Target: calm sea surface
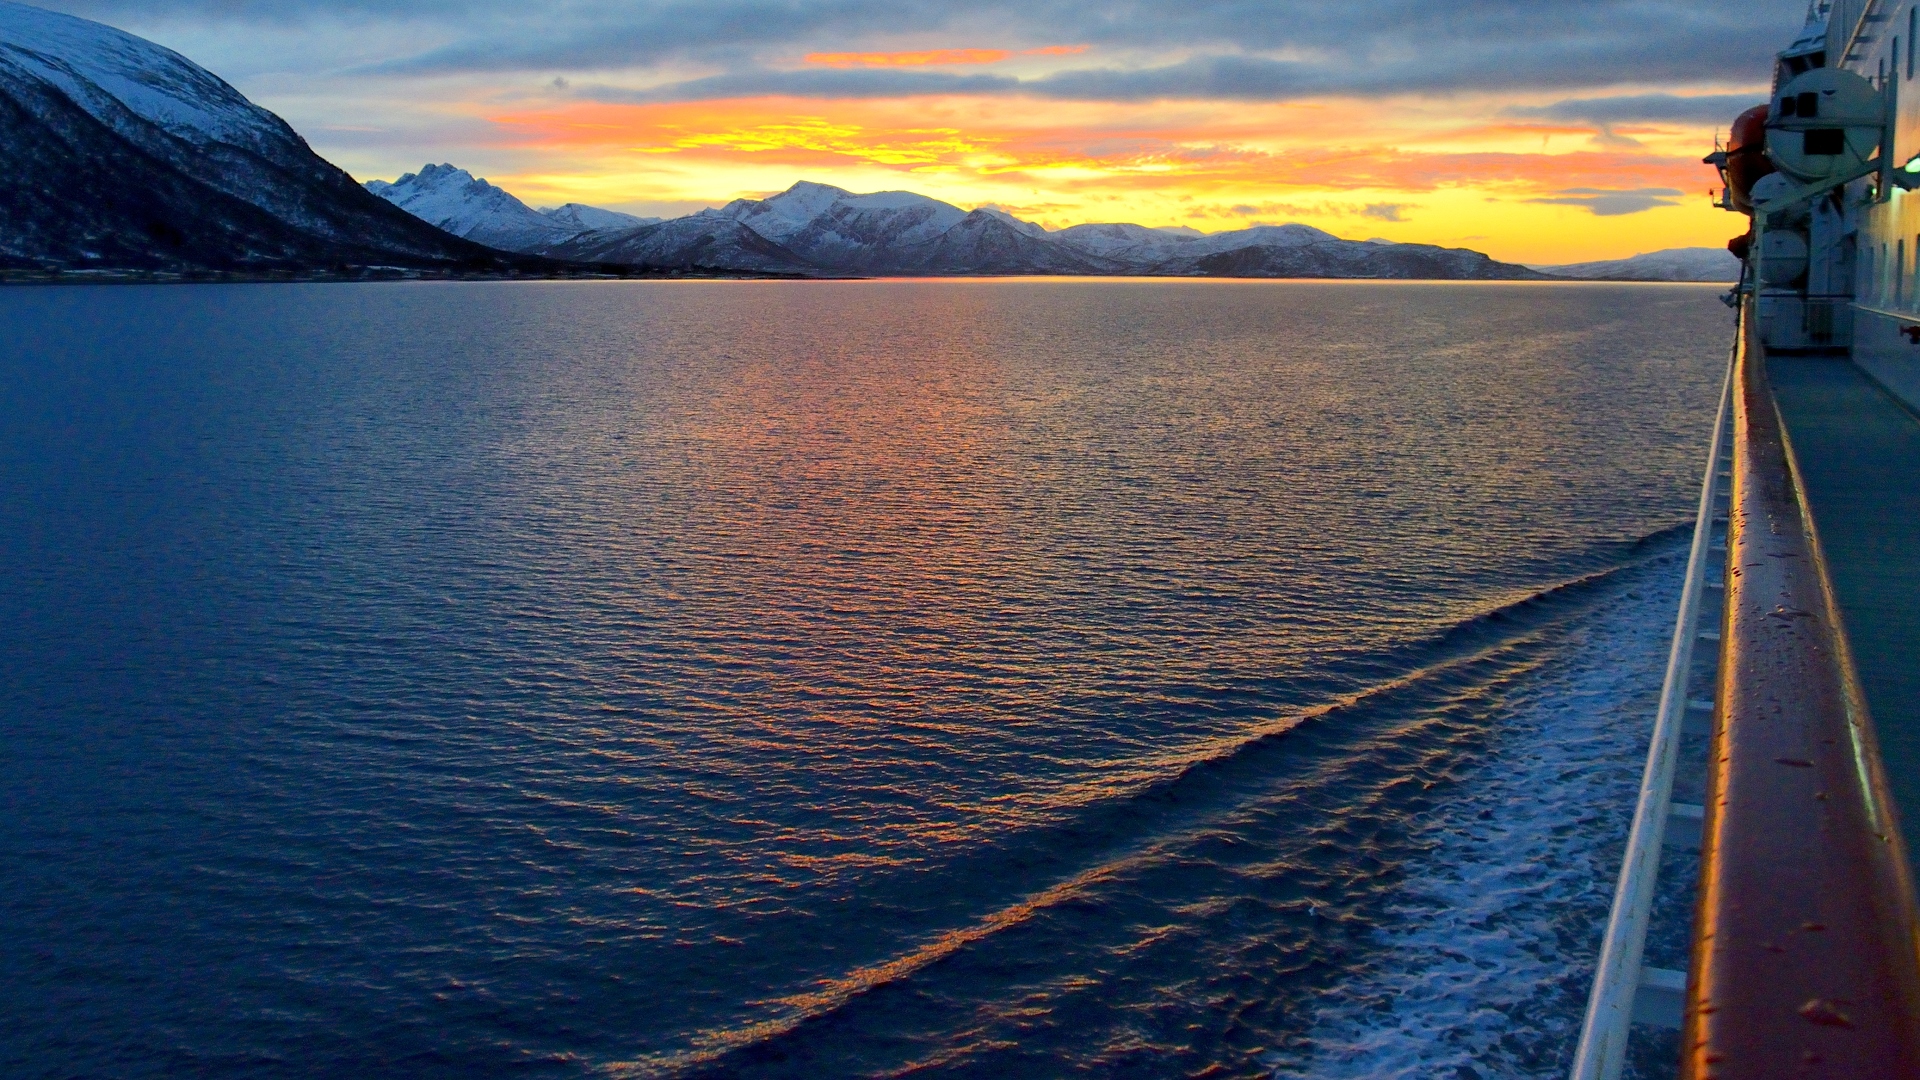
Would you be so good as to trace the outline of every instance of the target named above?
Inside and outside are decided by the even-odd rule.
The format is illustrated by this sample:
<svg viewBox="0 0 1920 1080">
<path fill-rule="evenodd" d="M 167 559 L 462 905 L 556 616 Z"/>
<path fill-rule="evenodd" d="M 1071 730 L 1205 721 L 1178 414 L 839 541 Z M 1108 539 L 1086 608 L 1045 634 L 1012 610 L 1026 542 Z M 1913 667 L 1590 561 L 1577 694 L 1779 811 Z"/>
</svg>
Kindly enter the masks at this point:
<svg viewBox="0 0 1920 1080">
<path fill-rule="evenodd" d="M 333 285 L 0 289 L 0 1072 L 10 1077 L 945 1076 L 968 1077 L 1547 1076 L 1567 1059 L 1644 749 L 1730 317 L 1709 287 L 1102 281 Z"/>
</svg>

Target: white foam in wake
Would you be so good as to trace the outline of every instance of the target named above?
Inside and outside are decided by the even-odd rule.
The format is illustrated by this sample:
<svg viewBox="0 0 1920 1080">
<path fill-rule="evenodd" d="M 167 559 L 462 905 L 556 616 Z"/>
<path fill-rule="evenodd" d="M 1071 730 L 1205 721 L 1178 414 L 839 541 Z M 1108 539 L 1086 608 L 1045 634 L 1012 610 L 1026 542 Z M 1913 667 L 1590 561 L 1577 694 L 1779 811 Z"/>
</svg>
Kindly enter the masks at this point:
<svg viewBox="0 0 1920 1080">
<path fill-rule="evenodd" d="M 1625 575 L 1618 592 L 1569 633 L 1556 658 L 1496 691 L 1506 698 L 1492 741 L 1449 800 L 1415 827 L 1414 840 L 1428 852 L 1413 864 L 1388 924 L 1375 939 L 1382 952 L 1324 998 L 1305 1052 L 1270 1058 L 1277 1077 L 1468 1078 L 1563 1076 L 1574 1044 L 1655 711 L 1681 573 L 1679 562 L 1665 558 Z"/>
</svg>

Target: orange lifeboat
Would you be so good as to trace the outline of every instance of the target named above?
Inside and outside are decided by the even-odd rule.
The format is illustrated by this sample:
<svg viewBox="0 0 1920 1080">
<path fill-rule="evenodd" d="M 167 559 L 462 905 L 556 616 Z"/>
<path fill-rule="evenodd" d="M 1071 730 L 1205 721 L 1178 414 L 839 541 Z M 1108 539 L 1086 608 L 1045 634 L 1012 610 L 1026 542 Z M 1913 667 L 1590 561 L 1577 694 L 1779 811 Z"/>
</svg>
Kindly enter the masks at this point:
<svg viewBox="0 0 1920 1080">
<path fill-rule="evenodd" d="M 1766 126 L 1769 110 L 1767 105 L 1758 105 L 1743 112 L 1733 123 L 1724 167 L 1731 202 L 1734 209 L 1750 215 L 1754 212 L 1750 196 L 1753 185 L 1761 178 L 1776 170 L 1765 154 Z"/>
</svg>

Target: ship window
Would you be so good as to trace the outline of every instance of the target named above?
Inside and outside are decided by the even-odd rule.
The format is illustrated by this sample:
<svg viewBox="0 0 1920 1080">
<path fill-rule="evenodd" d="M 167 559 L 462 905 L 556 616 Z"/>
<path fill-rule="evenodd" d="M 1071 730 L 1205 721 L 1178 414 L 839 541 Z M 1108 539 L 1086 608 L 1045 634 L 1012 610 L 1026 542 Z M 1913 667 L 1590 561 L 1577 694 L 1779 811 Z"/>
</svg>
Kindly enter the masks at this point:
<svg viewBox="0 0 1920 1080">
<path fill-rule="evenodd" d="M 1791 74 L 1796 75 L 1803 73 L 1808 67 L 1806 60 L 1800 57 L 1792 57 L 1786 59 L 1785 63 Z"/>
<path fill-rule="evenodd" d="M 1814 118 L 1818 116 L 1818 94 L 1814 92 L 1804 92 L 1797 95 L 1796 102 L 1796 114 L 1801 117 L 1808 118 Z"/>
<path fill-rule="evenodd" d="M 1822 51 L 1811 54 L 1807 59 L 1810 67 L 1817 68 L 1825 66 L 1825 53 Z"/>
<path fill-rule="evenodd" d="M 1782 97 L 1780 102 L 1779 115 L 1783 117 L 1789 117 L 1796 115 L 1796 105 L 1795 100 L 1792 96 Z"/>
<path fill-rule="evenodd" d="M 1803 153 L 1809 156 L 1837 156 L 1845 153 L 1845 134 L 1843 129 L 1816 129 L 1804 132 Z"/>
</svg>

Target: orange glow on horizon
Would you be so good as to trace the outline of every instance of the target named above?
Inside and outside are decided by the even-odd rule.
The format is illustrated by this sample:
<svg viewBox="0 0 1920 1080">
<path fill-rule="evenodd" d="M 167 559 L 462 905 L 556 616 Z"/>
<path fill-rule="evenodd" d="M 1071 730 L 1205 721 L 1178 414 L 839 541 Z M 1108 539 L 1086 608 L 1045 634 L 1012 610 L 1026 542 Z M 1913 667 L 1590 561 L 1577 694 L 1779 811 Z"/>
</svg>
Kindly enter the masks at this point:
<svg viewBox="0 0 1920 1080">
<path fill-rule="evenodd" d="M 564 102 L 511 112 L 483 112 L 504 151 L 544 164 L 540 170 L 495 177 L 530 201 L 715 205 L 736 197 L 764 197 L 805 178 L 860 191 L 908 189 L 967 208 L 991 204 L 1053 229 L 1096 220 L 1191 226 L 1208 231 L 1295 220 L 1342 235 L 1475 248 L 1509 261 L 1554 262 L 1615 257 L 1671 246 L 1719 246 L 1743 224 L 1707 205 L 1713 174 L 1698 161 L 1712 130 L 1650 123 L 1604 132 L 1574 124 L 1508 120 L 1501 101 L 1341 100 L 1271 103 L 1177 101 L 1141 103 L 1044 101 L 1018 96 L 929 95 L 910 98 L 822 99 L 773 96 L 646 104 Z M 1599 214 L 1622 209 L 1612 193 L 1632 195 L 1639 212 Z"/>
</svg>

